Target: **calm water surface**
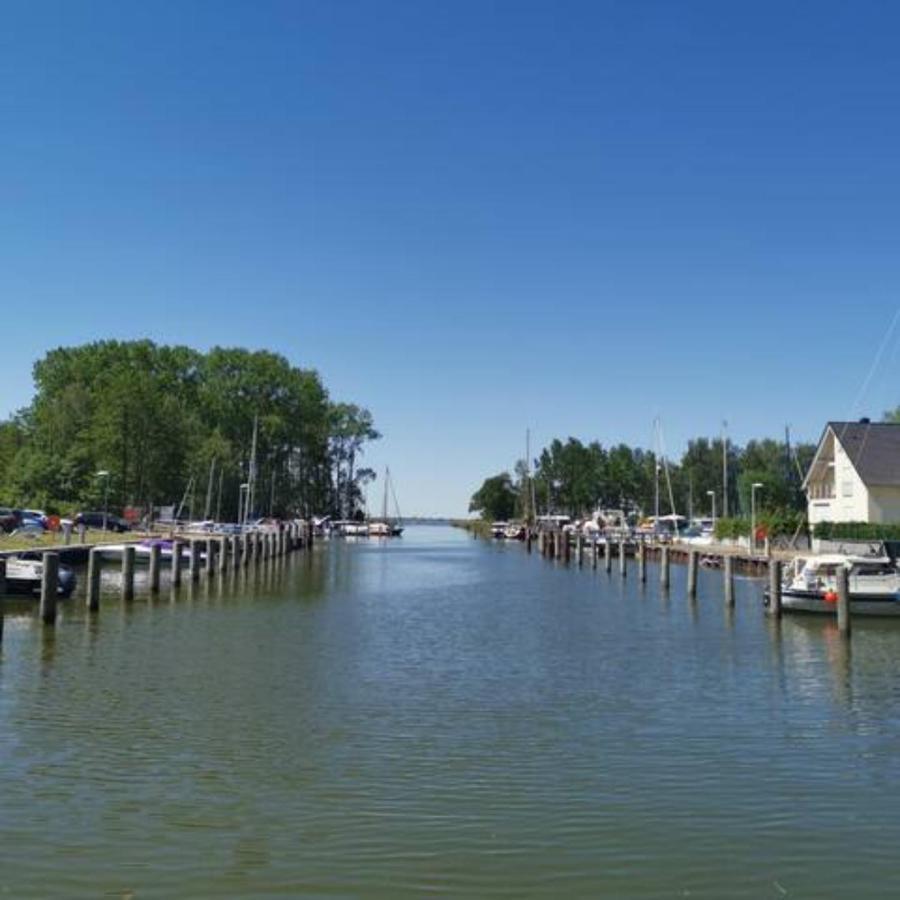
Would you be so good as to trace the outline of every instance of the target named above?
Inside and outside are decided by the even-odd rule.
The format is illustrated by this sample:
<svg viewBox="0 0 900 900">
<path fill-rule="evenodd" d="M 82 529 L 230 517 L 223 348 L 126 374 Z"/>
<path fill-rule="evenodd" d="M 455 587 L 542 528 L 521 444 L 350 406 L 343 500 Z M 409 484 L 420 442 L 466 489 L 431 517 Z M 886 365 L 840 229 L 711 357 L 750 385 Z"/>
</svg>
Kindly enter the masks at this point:
<svg viewBox="0 0 900 900">
<path fill-rule="evenodd" d="M 761 615 L 759 582 L 739 581 L 735 612 L 723 609 L 719 572 L 702 572 L 698 602 L 685 599 L 683 567 L 674 567 L 672 590 L 661 596 L 652 565 L 647 584 L 525 557 L 523 547 L 489 545 L 449 529 L 420 527 L 391 543 L 333 543 L 262 570 L 124 605 L 111 593 L 95 619 L 71 602 L 54 631 L 40 627 L 27 610 L 7 617 L 0 668 L 0 892 L 13 897 L 623 897 L 884 897 L 900 895 L 900 740 L 900 629 L 859 624 L 848 650 L 827 621 L 786 618 L 779 629 Z"/>
</svg>

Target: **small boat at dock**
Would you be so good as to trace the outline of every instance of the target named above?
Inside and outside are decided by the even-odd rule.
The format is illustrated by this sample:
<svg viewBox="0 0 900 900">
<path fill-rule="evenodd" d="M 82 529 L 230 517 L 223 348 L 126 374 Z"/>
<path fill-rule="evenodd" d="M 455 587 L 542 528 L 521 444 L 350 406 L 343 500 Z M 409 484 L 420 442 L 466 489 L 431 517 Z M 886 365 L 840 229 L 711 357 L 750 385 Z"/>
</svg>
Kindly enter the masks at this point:
<svg viewBox="0 0 900 900">
<path fill-rule="evenodd" d="M 837 573 L 842 567 L 847 573 L 850 609 L 851 615 L 880 616 L 900 616 L 900 574 L 894 561 L 886 555 L 872 556 L 857 556 L 835 553 L 798 557 L 785 570 L 782 589 L 782 608 L 787 611 L 835 614 L 838 596 Z M 770 600 L 766 591 L 766 604 Z"/>
<path fill-rule="evenodd" d="M 39 559 L 31 558 L 26 554 L 16 557 L 7 557 L 6 564 L 6 593 L 11 594 L 35 596 L 40 594 L 43 571 L 43 562 Z M 68 598 L 75 589 L 77 581 L 74 571 L 67 565 L 59 565 L 57 593 L 59 597 Z"/>
</svg>

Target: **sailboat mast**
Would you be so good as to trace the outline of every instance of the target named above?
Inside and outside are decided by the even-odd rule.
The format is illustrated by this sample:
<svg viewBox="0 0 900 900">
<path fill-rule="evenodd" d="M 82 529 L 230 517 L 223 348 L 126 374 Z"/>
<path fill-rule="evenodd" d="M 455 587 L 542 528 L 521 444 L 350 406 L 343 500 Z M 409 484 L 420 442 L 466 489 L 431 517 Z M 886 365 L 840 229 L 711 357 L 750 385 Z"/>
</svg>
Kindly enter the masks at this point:
<svg viewBox="0 0 900 900">
<path fill-rule="evenodd" d="M 389 468 L 385 467 L 385 479 L 383 495 L 382 518 L 386 523 L 388 520 L 388 505 L 389 473 Z"/>
<path fill-rule="evenodd" d="M 245 506 L 245 520 L 249 518 L 255 507 L 255 497 L 257 458 L 258 416 L 254 414 L 254 422 L 252 438 L 250 464 L 250 470 L 248 474 L 248 494 Z"/>
<path fill-rule="evenodd" d="M 722 434 L 723 460 L 722 458 L 723 484 L 722 511 L 722 518 L 728 518 L 728 466 L 727 462 L 728 450 L 727 421 L 723 421 Z"/>
</svg>

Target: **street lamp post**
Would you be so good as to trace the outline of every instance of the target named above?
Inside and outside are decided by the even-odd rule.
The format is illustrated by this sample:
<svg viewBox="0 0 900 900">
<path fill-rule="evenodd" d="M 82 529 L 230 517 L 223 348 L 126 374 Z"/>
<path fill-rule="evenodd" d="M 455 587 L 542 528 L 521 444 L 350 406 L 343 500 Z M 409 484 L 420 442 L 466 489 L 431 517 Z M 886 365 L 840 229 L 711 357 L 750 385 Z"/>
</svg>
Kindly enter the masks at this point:
<svg viewBox="0 0 900 900">
<path fill-rule="evenodd" d="M 715 532 L 716 520 L 716 492 L 710 489 L 707 493 L 711 500 L 712 516 L 712 525 L 713 533 Z"/>
<path fill-rule="evenodd" d="M 750 542 L 751 556 L 756 550 L 756 491 L 764 486 L 762 482 L 754 482 L 751 487 L 751 527 Z"/>
<path fill-rule="evenodd" d="M 103 519 L 103 530 L 106 531 L 108 523 L 108 493 L 110 474 L 109 470 L 101 470 L 96 473 L 97 478 L 104 478 L 104 496 Z"/>
</svg>

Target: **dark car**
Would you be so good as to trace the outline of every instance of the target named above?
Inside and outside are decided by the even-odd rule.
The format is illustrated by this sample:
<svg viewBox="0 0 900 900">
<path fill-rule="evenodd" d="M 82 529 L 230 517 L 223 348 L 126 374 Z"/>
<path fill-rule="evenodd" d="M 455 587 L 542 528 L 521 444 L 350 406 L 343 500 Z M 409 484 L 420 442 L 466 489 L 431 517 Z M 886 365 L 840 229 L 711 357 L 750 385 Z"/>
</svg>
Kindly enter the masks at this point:
<svg viewBox="0 0 900 900">
<path fill-rule="evenodd" d="M 104 529 L 104 519 L 106 530 L 121 533 L 127 532 L 131 529 L 131 525 L 124 519 L 111 513 L 95 512 L 80 512 L 75 519 L 75 525 L 95 529 Z"/>
<path fill-rule="evenodd" d="M 21 511 L 6 507 L 0 507 L 0 532 L 8 533 L 13 531 L 18 528 L 21 522 Z"/>
</svg>

